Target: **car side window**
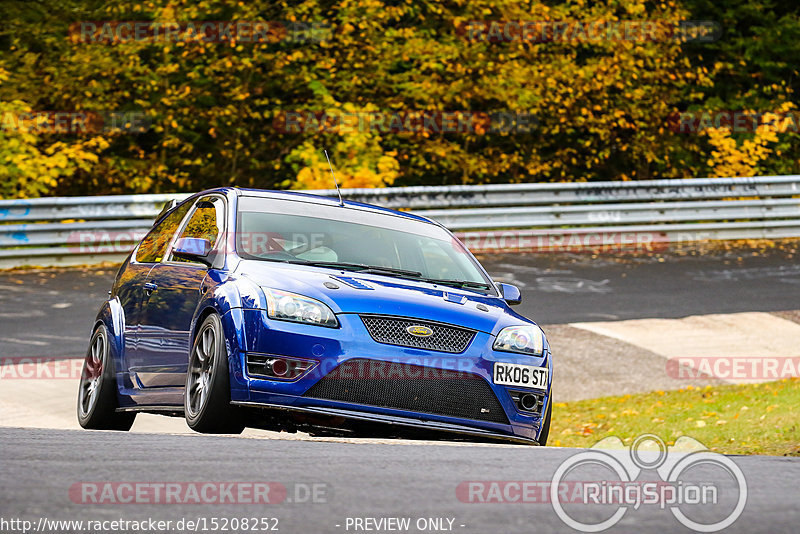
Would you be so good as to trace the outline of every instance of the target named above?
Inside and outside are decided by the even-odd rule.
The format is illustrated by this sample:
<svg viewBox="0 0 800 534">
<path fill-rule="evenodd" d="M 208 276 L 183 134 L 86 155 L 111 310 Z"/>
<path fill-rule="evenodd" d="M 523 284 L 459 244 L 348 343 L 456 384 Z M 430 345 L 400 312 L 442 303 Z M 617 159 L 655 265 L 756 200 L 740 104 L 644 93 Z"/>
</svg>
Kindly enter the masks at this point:
<svg viewBox="0 0 800 534">
<path fill-rule="evenodd" d="M 205 197 L 197 202 L 194 212 L 191 215 L 179 237 L 180 238 L 196 238 L 205 239 L 209 241 L 213 249 L 222 234 L 222 229 L 224 218 L 224 210 L 222 198 L 216 197 Z M 184 262 L 191 261 L 172 256 L 169 261 Z"/>
<path fill-rule="evenodd" d="M 172 237 L 179 227 L 181 222 L 191 206 L 191 202 L 187 202 L 177 208 L 167 216 L 147 234 L 140 244 L 136 254 L 135 261 L 142 263 L 156 263 L 161 261 L 171 240 Z"/>
</svg>

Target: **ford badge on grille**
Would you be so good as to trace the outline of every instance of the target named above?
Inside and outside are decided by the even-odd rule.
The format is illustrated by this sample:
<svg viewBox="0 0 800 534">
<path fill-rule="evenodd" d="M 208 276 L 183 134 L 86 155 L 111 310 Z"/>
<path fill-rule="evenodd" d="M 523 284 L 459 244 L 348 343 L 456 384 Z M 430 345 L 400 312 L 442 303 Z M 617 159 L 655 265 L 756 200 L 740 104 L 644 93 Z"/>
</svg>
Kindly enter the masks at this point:
<svg viewBox="0 0 800 534">
<path fill-rule="evenodd" d="M 406 328 L 406 331 L 410 334 L 417 337 L 428 337 L 434 334 L 433 330 L 425 326 L 419 325 L 411 325 Z"/>
</svg>

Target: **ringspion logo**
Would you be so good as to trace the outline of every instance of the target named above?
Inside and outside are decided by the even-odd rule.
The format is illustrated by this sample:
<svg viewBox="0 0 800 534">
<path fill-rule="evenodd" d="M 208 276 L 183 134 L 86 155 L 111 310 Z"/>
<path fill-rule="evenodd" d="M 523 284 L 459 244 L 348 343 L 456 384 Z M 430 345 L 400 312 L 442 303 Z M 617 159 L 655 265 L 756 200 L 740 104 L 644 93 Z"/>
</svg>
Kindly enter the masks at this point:
<svg viewBox="0 0 800 534">
<path fill-rule="evenodd" d="M 634 439 L 628 449 L 619 437 L 613 436 L 600 441 L 590 449 L 571 456 L 556 469 L 550 485 L 550 502 L 557 515 L 566 525 L 580 532 L 600 532 L 615 526 L 629 512 L 633 512 L 644 505 L 656 505 L 668 510 L 683 525 L 698 532 L 716 532 L 732 525 L 744 510 L 748 495 L 746 480 L 741 470 L 731 458 L 710 451 L 698 441 L 684 435 L 669 449 L 661 438 L 652 434 L 643 434 Z M 573 500 L 564 500 L 559 489 L 565 483 L 582 480 L 581 498 L 576 505 L 568 506 Z M 638 481 L 641 474 L 654 472 L 660 480 Z"/>
</svg>

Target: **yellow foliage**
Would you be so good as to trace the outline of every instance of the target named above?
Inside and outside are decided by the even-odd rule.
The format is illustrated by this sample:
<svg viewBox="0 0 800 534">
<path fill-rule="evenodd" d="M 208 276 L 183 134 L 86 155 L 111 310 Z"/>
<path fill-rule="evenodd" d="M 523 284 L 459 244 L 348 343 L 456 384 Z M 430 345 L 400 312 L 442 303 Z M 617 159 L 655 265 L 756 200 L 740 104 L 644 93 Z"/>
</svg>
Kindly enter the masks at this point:
<svg viewBox="0 0 800 534">
<path fill-rule="evenodd" d="M 330 189 L 334 187 L 328 163 L 323 152 L 327 148 L 331 159 L 339 186 L 345 188 L 372 188 L 390 186 L 399 175 L 400 165 L 396 158 L 396 152 L 384 150 L 380 143 L 380 137 L 372 131 L 360 131 L 356 129 L 341 128 L 336 130 L 337 140 L 334 145 L 326 147 L 323 143 L 316 144 L 309 140 L 293 151 L 287 159 L 297 167 L 296 179 L 290 184 L 292 189 Z M 373 105 L 358 110 L 351 104 L 346 104 L 341 108 L 348 113 L 374 111 Z M 328 115 L 333 116 L 338 110 L 327 110 Z"/>
<path fill-rule="evenodd" d="M 4 127 L 0 129 L 0 198 L 25 198 L 42 196 L 51 193 L 61 179 L 69 177 L 80 170 L 87 171 L 99 161 L 97 153 L 107 149 L 110 143 L 104 138 L 99 136 L 83 140 L 67 142 L 63 141 L 49 142 L 43 140 L 36 130 L 29 127 L 17 117 L 32 112 L 31 107 L 22 101 L 4 102 L 0 100 L 0 119 Z M 8 74 L 0 68 L 0 83 Z"/>
<path fill-rule="evenodd" d="M 776 114 L 766 113 L 750 138 L 738 143 L 731 135 L 731 129 L 727 127 L 709 128 L 705 130 L 711 144 L 715 148 L 707 162 L 715 177 L 727 177 L 754 176 L 759 174 L 759 163 L 765 160 L 771 155 L 773 150 L 770 145 L 778 141 L 777 133 L 785 131 L 787 127 L 787 119 L 782 119 Z M 788 111 L 788 107 L 784 105 L 781 111 Z"/>
</svg>

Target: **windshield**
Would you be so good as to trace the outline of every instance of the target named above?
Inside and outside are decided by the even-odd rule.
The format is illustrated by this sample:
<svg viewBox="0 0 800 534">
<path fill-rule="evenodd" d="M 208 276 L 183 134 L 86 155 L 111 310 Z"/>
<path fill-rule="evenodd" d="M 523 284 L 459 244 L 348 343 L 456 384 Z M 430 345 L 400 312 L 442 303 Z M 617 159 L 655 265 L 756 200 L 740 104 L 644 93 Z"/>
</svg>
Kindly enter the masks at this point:
<svg viewBox="0 0 800 534">
<path fill-rule="evenodd" d="M 433 224 L 388 214 L 384 215 L 364 210 L 302 202 L 243 196 L 239 200 L 237 251 L 245 259 L 302 263 L 409 278 L 461 282 L 460 286 L 488 290 L 490 283 L 461 244 L 445 230 Z"/>
</svg>

